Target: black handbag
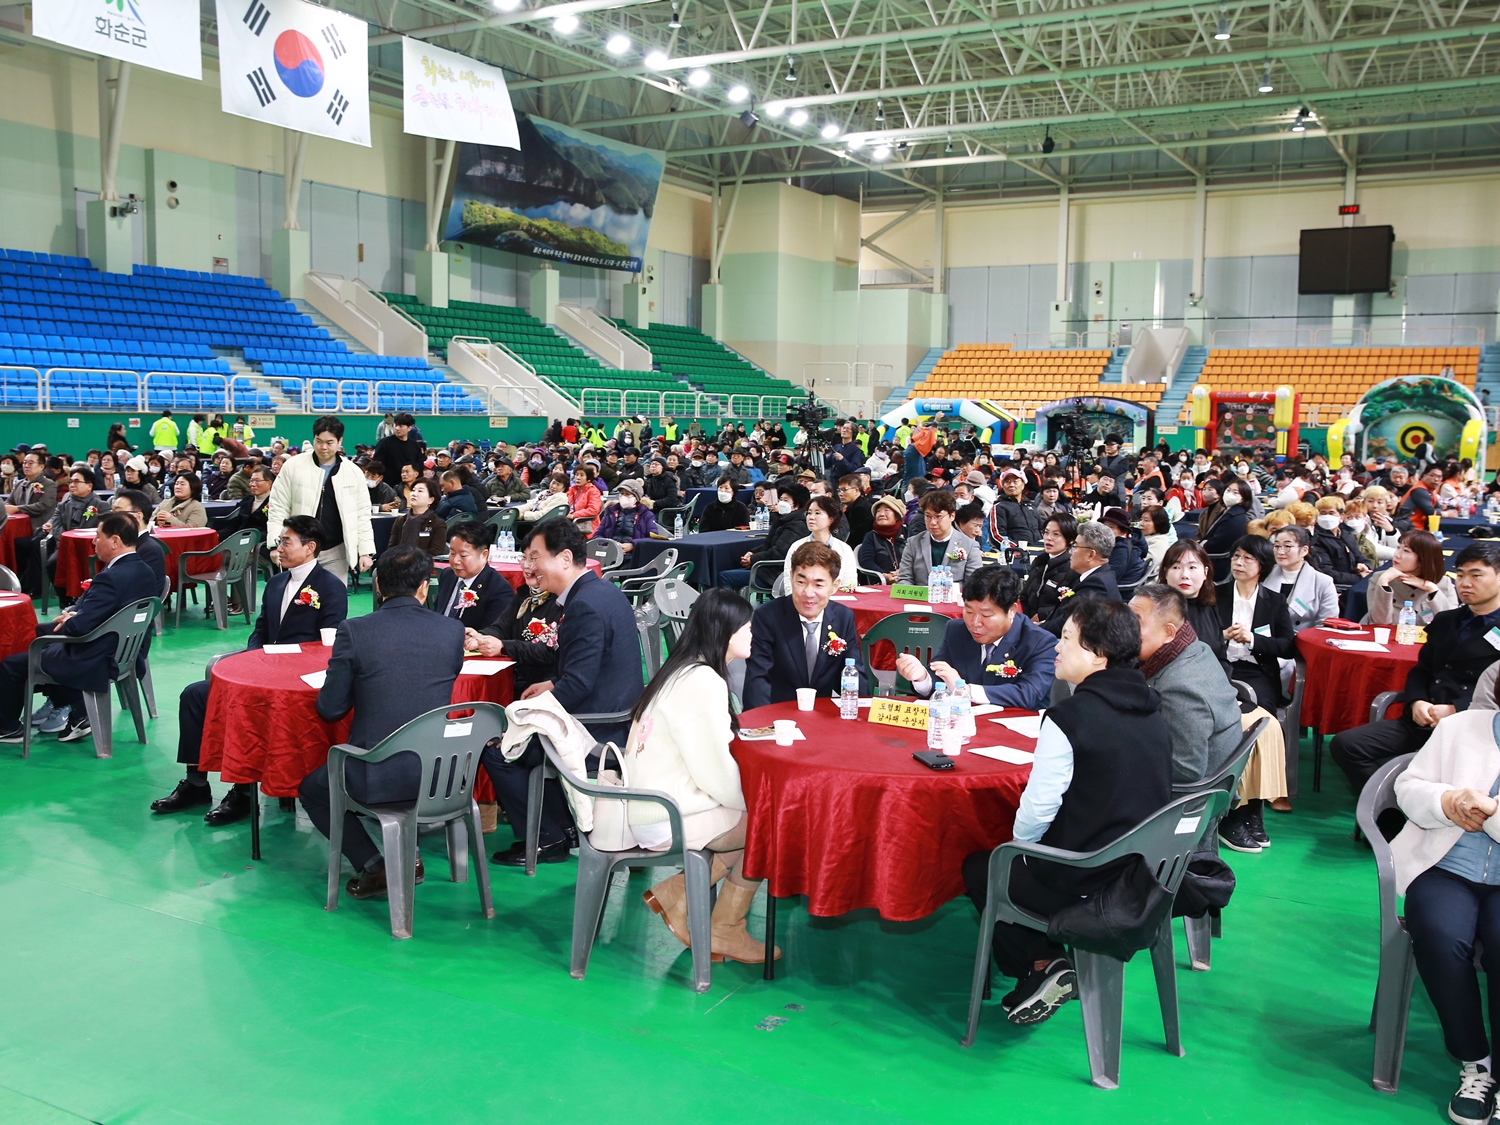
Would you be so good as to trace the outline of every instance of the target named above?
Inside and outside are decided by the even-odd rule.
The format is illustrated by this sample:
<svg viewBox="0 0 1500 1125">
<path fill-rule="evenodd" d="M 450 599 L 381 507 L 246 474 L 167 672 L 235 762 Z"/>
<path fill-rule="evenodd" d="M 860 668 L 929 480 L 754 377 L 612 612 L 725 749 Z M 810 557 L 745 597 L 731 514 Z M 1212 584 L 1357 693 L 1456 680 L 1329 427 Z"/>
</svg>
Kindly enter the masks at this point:
<svg viewBox="0 0 1500 1125">
<path fill-rule="evenodd" d="M 1222 910 L 1228 904 L 1235 888 L 1235 876 L 1233 871 L 1219 856 L 1203 855 L 1191 860 L 1180 887 L 1172 910 L 1172 916 L 1199 918 L 1212 911 Z"/>
<path fill-rule="evenodd" d="M 1152 945 L 1172 905 L 1172 897 L 1156 880 L 1139 855 L 1129 858 L 1110 882 L 1075 905 L 1070 905 L 1054 913 L 1048 921 L 1047 935 L 1054 942 L 1127 962 L 1140 950 Z"/>
</svg>

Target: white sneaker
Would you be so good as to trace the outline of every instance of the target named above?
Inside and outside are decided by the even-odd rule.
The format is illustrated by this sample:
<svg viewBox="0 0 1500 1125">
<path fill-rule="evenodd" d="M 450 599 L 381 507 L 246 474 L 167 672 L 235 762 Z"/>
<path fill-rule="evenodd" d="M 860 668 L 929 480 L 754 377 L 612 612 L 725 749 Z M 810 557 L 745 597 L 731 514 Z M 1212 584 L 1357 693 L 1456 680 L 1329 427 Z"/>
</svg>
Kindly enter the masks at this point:
<svg viewBox="0 0 1500 1125">
<path fill-rule="evenodd" d="M 43 701 L 40 707 L 34 707 L 31 720 L 32 725 L 37 726 L 42 725 L 53 712 L 55 708 L 50 700 L 43 696 Z"/>
<path fill-rule="evenodd" d="M 64 730 L 67 724 L 71 709 L 70 705 L 50 708 L 39 727 L 40 733 L 59 733 Z"/>
<path fill-rule="evenodd" d="M 1475 1062 L 1465 1062 L 1461 1071 L 1459 1088 L 1450 1101 L 1447 1114 L 1456 1125 L 1485 1125 L 1495 1108 L 1495 1079 L 1487 1069 Z"/>
</svg>

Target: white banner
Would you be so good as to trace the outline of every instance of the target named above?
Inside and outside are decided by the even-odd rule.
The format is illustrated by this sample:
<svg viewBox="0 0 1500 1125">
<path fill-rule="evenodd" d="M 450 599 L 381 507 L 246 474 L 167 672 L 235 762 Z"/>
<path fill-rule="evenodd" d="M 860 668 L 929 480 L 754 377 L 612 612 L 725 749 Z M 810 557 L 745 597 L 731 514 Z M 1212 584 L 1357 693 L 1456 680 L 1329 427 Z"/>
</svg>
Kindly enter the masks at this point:
<svg viewBox="0 0 1500 1125">
<path fill-rule="evenodd" d="M 370 147 L 367 26 L 362 20 L 299 0 L 216 0 L 220 58 L 221 106 L 225 112 L 299 131 Z"/>
<path fill-rule="evenodd" d="M 501 69 L 409 37 L 403 39 L 404 131 L 411 134 L 500 147 L 519 149 L 520 141 L 514 113 Z"/>
<path fill-rule="evenodd" d="M 103 0 L 33 0 L 33 33 L 38 37 L 89 52 L 197 80 L 201 78 L 200 14 L 198 0 Z"/>
</svg>

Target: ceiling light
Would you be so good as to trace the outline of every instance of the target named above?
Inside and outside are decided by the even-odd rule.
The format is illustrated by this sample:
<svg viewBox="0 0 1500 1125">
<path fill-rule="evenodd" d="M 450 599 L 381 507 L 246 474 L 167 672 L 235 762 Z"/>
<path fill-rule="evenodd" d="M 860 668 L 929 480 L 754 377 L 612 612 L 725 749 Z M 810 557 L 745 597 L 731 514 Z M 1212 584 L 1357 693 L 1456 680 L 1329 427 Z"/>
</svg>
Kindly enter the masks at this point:
<svg viewBox="0 0 1500 1125">
<path fill-rule="evenodd" d="M 871 151 L 872 158 L 877 161 L 883 161 L 889 158 L 891 154 L 891 150 L 889 146 L 885 144 L 881 144 Z"/>
<path fill-rule="evenodd" d="M 563 35 L 569 35 L 579 29 L 580 22 L 577 16 L 571 13 L 565 13 L 553 19 L 553 30 L 557 33 Z"/>
<path fill-rule="evenodd" d="M 877 124 L 884 122 L 883 103 L 880 99 L 877 98 L 876 111 L 874 119 Z"/>
<path fill-rule="evenodd" d="M 668 25 L 669 28 L 675 30 L 680 29 L 682 25 L 678 9 L 677 0 L 673 0 L 672 5 L 672 13 Z"/>
<path fill-rule="evenodd" d="M 758 116 L 751 109 L 747 109 L 739 115 L 739 120 L 744 127 L 748 129 L 752 129 L 758 124 L 759 120 Z"/>
<path fill-rule="evenodd" d="M 1051 154 L 1055 147 L 1055 141 L 1050 136 L 1050 128 L 1048 128 L 1045 133 L 1043 142 L 1041 144 L 1041 150 L 1043 154 Z"/>
<path fill-rule="evenodd" d="M 514 11 L 521 6 L 522 0 L 494 0 L 494 7 L 498 10 L 504 12 L 509 12 Z"/>
<path fill-rule="evenodd" d="M 632 42 L 628 35 L 617 32 L 609 37 L 606 43 L 606 49 L 610 54 L 618 56 L 624 54 L 630 50 Z"/>
<path fill-rule="evenodd" d="M 1218 18 L 1214 35 L 1214 39 L 1218 41 L 1228 41 L 1231 37 L 1227 15 L 1221 14 Z"/>
<path fill-rule="evenodd" d="M 950 133 L 947 137 L 945 148 L 945 154 L 951 154 L 953 150 L 952 137 Z"/>
<path fill-rule="evenodd" d="M 804 109 L 799 108 L 792 111 L 788 118 L 789 124 L 796 127 L 800 127 L 806 124 L 809 119 L 809 113 Z"/>
<path fill-rule="evenodd" d="M 823 125 L 820 131 L 820 135 L 825 139 L 830 140 L 837 138 L 841 134 L 841 129 L 839 125 L 833 122 L 828 122 Z"/>
<path fill-rule="evenodd" d="M 738 103 L 746 101 L 750 95 L 748 89 L 742 85 L 735 85 L 728 90 L 726 96 L 728 101 L 732 103 Z"/>
<path fill-rule="evenodd" d="M 1269 93 L 1274 91 L 1274 86 L 1272 82 L 1270 65 L 1268 64 L 1262 77 L 1258 88 L 1260 93 Z"/>
<path fill-rule="evenodd" d="M 785 74 L 785 81 L 794 83 L 797 78 L 794 66 L 794 60 L 788 56 L 787 67 Z"/>
<path fill-rule="evenodd" d="M 857 136 L 847 139 L 847 144 L 850 151 L 859 151 L 864 145 L 864 138 Z"/>
<path fill-rule="evenodd" d="M 1295 133 L 1306 132 L 1306 127 L 1305 120 L 1306 110 L 1304 108 L 1299 110 L 1291 127 L 1291 131 Z"/>
<path fill-rule="evenodd" d="M 700 89 L 708 85 L 711 80 L 711 75 L 708 70 L 701 68 L 696 68 L 688 72 L 687 79 L 688 85 L 696 89 Z"/>
<path fill-rule="evenodd" d="M 777 101 L 765 104 L 764 108 L 766 113 L 773 118 L 779 118 L 785 111 L 785 103 Z"/>
<path fill-rule="evenodd" d="M 666 68 L 670 63 L 669 56 L 658 48 L 647 53 L 644 58 L 644 64 L 648 69 L 659 70 Z"/>
</svg>

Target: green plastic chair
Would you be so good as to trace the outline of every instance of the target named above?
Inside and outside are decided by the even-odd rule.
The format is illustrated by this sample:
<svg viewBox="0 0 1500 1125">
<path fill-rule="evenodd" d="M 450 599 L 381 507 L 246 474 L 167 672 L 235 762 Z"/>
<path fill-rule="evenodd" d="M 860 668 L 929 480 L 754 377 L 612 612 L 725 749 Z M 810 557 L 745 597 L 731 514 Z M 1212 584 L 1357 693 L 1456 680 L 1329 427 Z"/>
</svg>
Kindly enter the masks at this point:
<svg viewBox="0 0 1500 1125">
<path fill-rule="evenodd" d="M 917 657 L 925 665 L 930 665 L 935 651 L 939 648 L 950 618 L 936 612 L 907 611 L 888 615 L 876 623 L 861 639 L 862 656 L 869 676 L 870 695 L 878 695 L 883 684 L 895 695 L 909 695 L 914 693 L 911 682 L 894 670 L 876 670 L 874 663 L 874 647 L 884 641 L 893 644 L 897 655 L 909 653 Z"/>
<path fill-rule="evenodd" d="M 487 525 L 492 528 L 497 535 L 506 532 L 513 532 L 518 521 L 519 515 L 519 508 L 513 507 L 506 507 L 491 515 L 486 521 Z"/>
</svg>

